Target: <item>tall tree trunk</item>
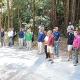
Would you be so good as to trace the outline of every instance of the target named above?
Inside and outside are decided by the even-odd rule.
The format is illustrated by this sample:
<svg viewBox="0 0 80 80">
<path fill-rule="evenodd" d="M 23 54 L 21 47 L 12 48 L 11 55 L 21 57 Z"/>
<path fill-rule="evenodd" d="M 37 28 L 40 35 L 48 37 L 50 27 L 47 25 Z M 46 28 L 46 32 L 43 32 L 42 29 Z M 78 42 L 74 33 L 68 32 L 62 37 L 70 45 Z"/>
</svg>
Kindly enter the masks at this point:
<svg viewBox="0 0 80 80">
<path fill-rule="evenodd" d="M 13 27 L 13 0 L 10 1 L 11 5 L 10 12 L 11 13 L 10 15 L 11 17 L 10 16 L 11 25 L 12 29 Z"/>
<path fill-rule="evenodd" d="M 52 28 L 56 26 L 57 26 L 57 20 L 56 7 L 56 0 L 52 0 L 52 4 L 51 15 L 51 20 Z"/>
<path fill-rule="evenodd" d="M 1 19 L 2 21 L 1 16 L 1 10 L 0 12 L 0 30 L 2 26 Z M 0 2 L 0 9 L 1 9 L 1 5 L 2 5 Z"/>
<path fill-rule="evenodd" d="M 72 5 L 71 3 L 72 7 L 71 8 L 71 21 L 74 25 L 75 21 L 75 17 L 76 5 L 76 0 L 71 0 Z"/>
<path fill-rule="evenodd" d="M 2 5 L 3 3 L 1 1 L 1 25 L 3 28 L 3 16 L 2 9 Z"/>
<path fill-rule="evenodd" d="M 2 14 L 2 0 L 0 2 L 0 29 L 2 26 L 2 21 L 3 23 Z"/>
<path fill-rule="evenodd" d="M 8 16 L 8 30 L 10 27 L 10 9 L 9 4 L 9 0 L 7 0 L 7 4 Z"/>
<path fill-rule="evenodd" d="M 66 27 L 68 25 L 69 17 L 69 9 L 71 8 L 69 6 L 70 2 L 69 4 L 70 0 L 63 0 L 64 8 L 64 22 Z"/>
<path fill-rule="evenodd" d="M 32 0 L 32 5 L 33 3 L 32 8 L 32 12 L 33 14 L 32 13 L 33 19 L 33 32 L 37 31 L 36 30 L 35 21 L 35 0 Z"/>
<path fill-rule="evenodd" d="M 79 14 L 80 10 L 80 0 L 77 0 L 76 3 L 76 14 L 75 12 L 76 18 L 75 16 L 76 20 L 77 25 L 79 22 L 79 16 L 80 12 Z"/>
<path fill-rule="evenodd" d="M 6 25 L 7 22 L 7 19 L 5 14 L 4 19 L 4 31 L 6 28 L 7 23 Z"/>
<path fill-rule="evenodd" d="M 1 11 L 0 14 L 0 30 L 2 26 L 1 21 Z"/>
<path fill-rule="evenodd" d="M 21 29 L 21 23 L 20 14 L 20 10 L 18 6 L 17 10 L 18 8 L 18 24 Z"/>
</svg>

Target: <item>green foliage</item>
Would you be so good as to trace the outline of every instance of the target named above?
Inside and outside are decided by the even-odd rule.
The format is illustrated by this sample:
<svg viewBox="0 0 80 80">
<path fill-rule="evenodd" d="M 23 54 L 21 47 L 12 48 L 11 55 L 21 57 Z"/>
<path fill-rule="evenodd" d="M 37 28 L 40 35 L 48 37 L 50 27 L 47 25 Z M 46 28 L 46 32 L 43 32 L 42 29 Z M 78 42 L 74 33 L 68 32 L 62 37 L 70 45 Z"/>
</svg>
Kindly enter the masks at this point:
<svg viewBox="0 0 80 80">
<path fill-rule="evenodd" d="M 33 10 L 33 4 L 32 0 L 13 0 L 13 7 L 12 5 L 13 12 L 13 23 L 16 30 L 18 31 L 20 26 L 19 23 L 19 18 L 20 18 L 22 23 L 32 24 L 32 21 L 31 21 L 33 17 L 33 12 L 32 14 Z M 51 3 L 52 5 L 52 0 L 35 0 L 35 22 L 36 24 L 34 25 L 39 26 L 41 24 L 42 24 L 46 27 L 49 27 L 51 22 L 49 12 L 51 10 L 52 6 Z M 64 9 L 63 11 L 63 5 L 62 0 L 57 0 L 57 7 L 56 5 L 57 9 L 57 15 L 61 18 L 60 20 L 60 22 L 62 18 L 64 11 L 63 13 Z M 3 17 L 5 17 L 5 14 L 7 18 L 7 9 L 4 15 L 3 13 L 4 16 Z M 6 23 L 5 25 L 7 25 L 7 20 Z M 6 18 L 2 19 L 4 20 Z M 59 1 L 61 2 L 58 2 Z"/>
</svg>

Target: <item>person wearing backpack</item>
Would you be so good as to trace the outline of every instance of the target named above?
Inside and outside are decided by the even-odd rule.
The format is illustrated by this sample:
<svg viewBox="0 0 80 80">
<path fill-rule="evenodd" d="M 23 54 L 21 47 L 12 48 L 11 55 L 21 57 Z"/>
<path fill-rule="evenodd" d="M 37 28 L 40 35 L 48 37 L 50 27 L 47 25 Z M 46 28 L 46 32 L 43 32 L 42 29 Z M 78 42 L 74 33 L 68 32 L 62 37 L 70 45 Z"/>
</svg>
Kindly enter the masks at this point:
<svg viewBox="0 0 80 80">
<path fill-rule="evenodd" d="M 68 38 L 67 41 L 67 45 L 68 57 L 68 61 L 72 60 L 72 51 L 74 38 L 74 30 L 72 28 L 69 33 L 68 31 L 67 38 Z"/>
<path fill-rule="evenodd" d="M 74 34 L 75 38 L 74 36 L 73 47 L 73 56 L 72 57 L 74 66 L 76 66 L 78 62 L 78 57 L 80 46 L 80 33 L 79 35 L 78 31 L 74 31 Z"/>
</svg>

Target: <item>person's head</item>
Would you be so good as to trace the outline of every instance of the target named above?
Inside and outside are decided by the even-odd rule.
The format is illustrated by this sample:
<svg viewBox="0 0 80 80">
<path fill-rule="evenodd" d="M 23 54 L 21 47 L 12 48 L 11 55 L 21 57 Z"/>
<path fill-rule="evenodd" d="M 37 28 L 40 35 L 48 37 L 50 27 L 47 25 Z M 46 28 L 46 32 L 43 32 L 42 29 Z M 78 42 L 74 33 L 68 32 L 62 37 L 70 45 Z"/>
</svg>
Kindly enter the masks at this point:
<svg viewBox="0 0 80 80">
<path fill-rule="evenodd" d="M 70 25 L 73 23 L 69 22 L 69 26 Z"/>
<path fill-rule="evenodd" d="M 50 29 L 47 33 L 48 37 L 49 36 L 53 33 L 52 32 Z"/>
<path fill-rule="evenodd" d="M 54 27 L 53 32 L 56 32 L 56 29 Z"/>
<path fill-rule="evenodd" d="M 29 28 L 30 33 L 31 32 L 31 28 Z"/>
<path fill-rule="evenodd" d="M 22 27 L 21 29 L 20 27 L 20 31 L 23 31 Z"/>
<path fill-rule="evenodd" d="M 47 31 L 45 30 L 44 29 L 44 34 L 47 35 Z"/>
<path fill-rule="evenodd" d="M 78 31 L 78 27 L 77 26 L 75 30 Z"/>
<path fill-rule="evenodd" d="M 40 27 L 39 32 L 43 32 L 45 31 L 41 28 Z"/>
<path fill-rule="evenodd" d="M 78 27 L 76 27 L 75 32 L 76 30 L 79 35 L 80 35 L 80 28 Z"/>
<path fill-rule="evenodd" d="M 77 36 L 78 35 L 78 31 L 75 30 L 74 32 L 74 36 Z"/>
<path fill-rule="evenodd" d="M 57 32 L 59 28 L 57 27 L 55 27 L 55 29 Z"/>
<path fill-rule="evenodd" d="M 27 33 L 30 33 L 31 31 L 31 29 L 29 29 L 28 28 Z"/>
</svg>

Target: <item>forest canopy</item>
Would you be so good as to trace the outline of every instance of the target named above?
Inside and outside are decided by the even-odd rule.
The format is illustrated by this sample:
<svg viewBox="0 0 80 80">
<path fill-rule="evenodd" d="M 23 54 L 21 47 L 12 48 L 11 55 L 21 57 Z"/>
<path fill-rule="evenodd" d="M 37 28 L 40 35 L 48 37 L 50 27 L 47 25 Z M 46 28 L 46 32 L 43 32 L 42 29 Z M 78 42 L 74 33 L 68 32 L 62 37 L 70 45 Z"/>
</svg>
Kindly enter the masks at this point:
<svg viewBox="0 0 80 80">
<path fill-rule="evenodd" d="M 60 30 L 64 32 L 67 30 L 65 29 L 68 25 L 69 22 L 73 22 L 72 23 L 75 27 L 79 27 L 80 25 L 80 0 L 0 0 L 0 27 L 2 27 L 6 29 L 6 31 L 9 27 L 13 27 L 17 30 L 20 28 L 18 27 L 23 27 L 32 26 L 34 30 L 40 25 L 45 25 L 43 26 L 51 29 L 56 26 L 60 27 Z"/>
</svg>

